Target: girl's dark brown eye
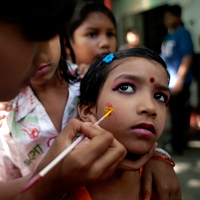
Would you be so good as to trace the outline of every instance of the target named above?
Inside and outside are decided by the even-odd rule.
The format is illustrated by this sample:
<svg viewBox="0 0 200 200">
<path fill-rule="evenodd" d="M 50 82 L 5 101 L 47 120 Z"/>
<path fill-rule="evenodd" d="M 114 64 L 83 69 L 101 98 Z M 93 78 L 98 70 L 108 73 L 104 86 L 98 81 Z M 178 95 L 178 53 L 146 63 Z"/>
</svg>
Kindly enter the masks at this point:
<svg viewBox="0 0 200 200">
<path fill-rule="evenodd" d="M 113 90 L 118 91 L 124 93 L 135 93 L 135 89 L 133 85 L 129 83 L 122 83 L 124 84 L 120 84 L 116 89 Z"/>
<path fill-rule="evenodd" d="M 168 101 L 168 97 L 164 94 L 160 92 L 156 93 L 154 96 L 154 98 L 157 99 L 162 102 L 167 103 Z"/>
<path fill-rule="evenodd" d="M 122 90 L 127 90 L 128 86 L 126 85 L 124 85 L 119 88 Z"/>
</svg>

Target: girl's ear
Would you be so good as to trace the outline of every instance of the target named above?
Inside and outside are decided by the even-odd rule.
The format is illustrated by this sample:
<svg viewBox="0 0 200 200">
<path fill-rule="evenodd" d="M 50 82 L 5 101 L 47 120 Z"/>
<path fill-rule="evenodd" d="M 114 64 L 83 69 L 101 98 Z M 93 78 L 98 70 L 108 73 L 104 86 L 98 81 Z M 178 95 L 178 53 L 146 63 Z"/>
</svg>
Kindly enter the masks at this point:
<svg viewBox="0 0 200 200">
<path fill-rule="evenodd" d="M 79 115 L 82 121 L 86 122 L 90 122 L 94 123 L 94 122 L 90 120 L 92 119 L 91 116 L 92 114 L 96 119 L 96 107 L 94 106 L 93 108 L 89 108 L 88 106 L 81 107 L 79 103 L 78 108 Z"/>
</svg>

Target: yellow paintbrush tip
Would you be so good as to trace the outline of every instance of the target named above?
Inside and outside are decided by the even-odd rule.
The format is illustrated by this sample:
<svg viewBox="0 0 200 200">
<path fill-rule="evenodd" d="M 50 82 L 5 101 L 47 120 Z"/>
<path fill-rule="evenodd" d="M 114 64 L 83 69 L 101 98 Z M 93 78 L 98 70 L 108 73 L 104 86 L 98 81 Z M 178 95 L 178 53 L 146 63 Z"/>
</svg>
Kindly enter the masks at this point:
<svg viewBox="0 0 200 200">
<path fill-rule="evenodd" d="M 113 109 L 111 109 L 111 110 L 107 112 L 104 116 L 105 117 L 106 117 L 113 111 L 115 110 Z"/>
</svg>

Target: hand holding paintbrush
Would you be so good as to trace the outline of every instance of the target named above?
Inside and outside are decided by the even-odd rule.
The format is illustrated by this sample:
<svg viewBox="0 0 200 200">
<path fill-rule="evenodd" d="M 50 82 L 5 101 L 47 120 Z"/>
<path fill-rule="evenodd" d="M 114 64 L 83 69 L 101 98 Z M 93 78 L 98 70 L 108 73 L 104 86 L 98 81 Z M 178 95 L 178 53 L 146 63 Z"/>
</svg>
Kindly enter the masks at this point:
<svg viewBox="0 0 200 200">
<path fill-rule="evenodd" d="M 76 147 L 75 146 L 79 144 L 85 137 L 84 133 L 83 135 L 82 133 L 74 142 L 61 153 L 52 161 L 42 170 L 35 176 L 31 179 L 21 191 L 20 193 L 22 194 L 23 193 L 27 190 L 32 186 L 41 178 L 47 173 L 60 161 L 72 150 Z M 93 127 L 96 124 L 100 125 L 99 124 L 115 109 L 111 109 L 113 110 L 108 111 L 103 117 L 93 124 Z"/>
</svg>

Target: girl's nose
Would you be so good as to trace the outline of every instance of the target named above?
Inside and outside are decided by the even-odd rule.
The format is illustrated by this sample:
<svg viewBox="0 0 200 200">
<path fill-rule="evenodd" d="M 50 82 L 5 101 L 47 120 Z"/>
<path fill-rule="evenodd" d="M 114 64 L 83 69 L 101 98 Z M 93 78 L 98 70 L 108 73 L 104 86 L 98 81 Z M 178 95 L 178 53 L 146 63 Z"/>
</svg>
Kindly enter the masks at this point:
<svg viewBox="0 0 200 200">
<path fill-rule="evenodd" d="M 44 41 L 38 42 L 38 46 L 36 55 L 34 59 L 34 63 L 37 67 L 38 66 L 43 63 L 49 63 L 52 59 L 52 51 L 50 47 L 50 41 L 48 40 L 49 41 Z"/>
<path fill-rule="evenodd" d="M 149 116 L 151 116 L 155 118 L 157 116 L 156 107 L 154 100 L 152 97 L 150 97 L 144 96 L 146 97 L 142 97 L 139 105 L 138 106 L 137 110 L 138 114 L 145 114 Z"/>
<path fill-rule="evenodd" d="M 100 48 L 104 48 L 109 49 L 109 40 L 107 36 L 105 35 L 101 35 L 101 37 L 99 37 L 99 46 Z"/>
</svg>

